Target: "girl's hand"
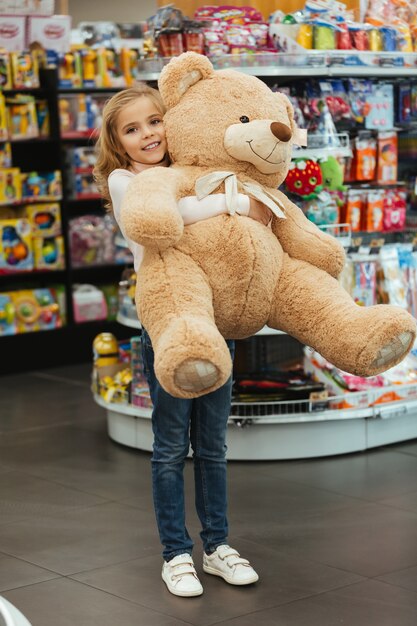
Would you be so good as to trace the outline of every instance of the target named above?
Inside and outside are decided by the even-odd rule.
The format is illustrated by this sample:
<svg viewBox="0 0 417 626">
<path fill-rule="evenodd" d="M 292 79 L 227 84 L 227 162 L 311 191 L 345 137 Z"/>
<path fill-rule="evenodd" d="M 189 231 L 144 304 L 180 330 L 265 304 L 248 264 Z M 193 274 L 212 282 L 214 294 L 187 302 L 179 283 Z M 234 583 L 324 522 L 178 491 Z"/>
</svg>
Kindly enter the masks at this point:
<svg viewBox="0 0 417 626">
<path fill-rule="evenodd" d="M 259 201 L 251 197 L 249 198 L 250 206 L 248 216 L 249 217 L 267 226 L 268 226 L 273 216 L 272 211 L 267 207 Z"/>
</svg>

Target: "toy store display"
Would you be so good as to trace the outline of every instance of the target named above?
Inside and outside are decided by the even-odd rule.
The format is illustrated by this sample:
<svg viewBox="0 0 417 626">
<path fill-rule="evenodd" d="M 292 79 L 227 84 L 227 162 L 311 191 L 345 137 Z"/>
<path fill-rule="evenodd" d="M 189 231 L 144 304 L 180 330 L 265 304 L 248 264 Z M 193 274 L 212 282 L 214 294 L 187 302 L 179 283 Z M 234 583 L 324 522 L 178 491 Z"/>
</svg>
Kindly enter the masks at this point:
<svg viewBox="0 0 417 626">
<path fill-rule="evenodd" d="M 130 404 L 147 408 L 152 406 L 144 373 L 141 351 L 140 337 L 133 337 L 128 341 L 120 342 L 110 333 L 106 332 L 98 334 L 93 342 L 93 355 L 94 363 L 93 367 L 92 384 L 93 392 L 99 395 L 108 403 Z"/>
<path fill-rule="evenodd" d="M 12 97 L 6 97 L 0 92 L 0 141 L 13 140 L 26 140 L 29 138 L 46 138 L 50 136 L 49 108 L 46 100 L 38 100 L 33 96 L 25 94 L 17 94 Z"/>
<path fill-rule="evenodd" d="M 379 375 L 366 378 L 349 374 L 335 367 L 316 352 L 308 348 L 304 349 L 304 370 L 316 381 L 323 384 L 329 395 L 329 400 L 326 408 L 333 409 L 362 409 L 382 404 L 402 401 L 417 400 L 417 350 L 415 346 L 401 363 Z"/>
<path fill-rule="evenodd" d="M 9 273 L 15 271 L 50 270 L 64 269 L 65 265 L 64 242 L 62 231 L 60 205 L 56 203 L 41 203 L 37 204 L 22 205 L 18 207 L 0 207 L 0 216 L 1 246 L 0 271 Z"/>
<path fill-rule="evenodd" d="M 123 272 L 118 287 L 118 311 L 121 317 L 125 320 L 129 320 L 134 323 L 138 323 L 137 312 L 135 302 L 136 278 L 136 274 L 133 268 L 126 268 Z"/>
<path fill-rule="evenodd" d="M 356 23 L 352 12 L 347 10 L 346 5 L 341 2 L 317 2 L 313 0 L 307 0 L 304 9 L 291 14 L 285 14 L 281 11 L 277 11 L 270 16 L 270 33 L 278 50 L 282 52 L 298 52 L 304 49 L 326 51 L 335 49 L 346 64 L 367 64 L 365 52 L 374 53 L 394 52 L 411 53 L 416 51 L 416 41 L 417 12 L 413 0 L 401 0 L 394 2 L 390 0 L 371 0 L 365 19 L 365 23 Z M 375 54 L 370 62 L 378 64 L 385 57 Z"/>
<path fill-rule="evenodd" d="M 92 145 L 91 147 L 70 147 L 65 150 L 65 157 L 67 189 L 67 196 L 72 199 L 88 199 L 101 198 L 95 183 L 93 176 L 93 170 L 96 159 L 95 149 Z"/>
<path fill-rule="evenodd" d="M 45 288 L 20 290 L 0 293 L 0 335 L 13 335 L 23 333 L 50 330 L 61 327 L 65 322 L 65 290 L 63 286 L 59 286 L 52 288 Z"/>
<path fill-rule="evenodd" d="M 406 224 L 406 211 L 412 200 L 415 177 L 407 176 L 403 181 L 399 180 L 399 147 L 407 132 L 411 132 L 417 120 L 417 83 L 415 79 L 382 82 L 369 79 L 319 79 L 315 81 L 309 80 L 301 87 L 291 89 L 274 87 L 275 91 L 283 91 L 290 99 L 294 107 L 295 117 L 298 125 L 308 129 L 308 156 L 303 156 L 303 150 L 296 151 L 285 182 L 285 188 L 300 204 L 308 218 L 319 226 L 337 223 L 349 223 L 352 231 L 389 232 L 405 230 Z M 345 143 L 350 134 L 350 150 L 343 148 L 341 139 Z"/>
<path fill-rule="evenodd" d="M 110 98 L 112 94 L 106 93 L 101 94 L 71 94 L 59 96 L 59 109 L 60 131 L 62 138 L 93 137 L 95 133 L 100 129 L 102 120 L 102 110 L 106 101 Z"/>
<path fill-rule="evenodd" d="M 116 285 L 106 285 L 74 284 L 72 290 L 74 321 L 78 323 L 105 319 L 111 321 L 116 319 L 118 304 L 118 297 Z"/>
<path fill-rule="evenodd" d="M 61 171 L 57 170 L 52 172 L 23 172 L 17 167 L 2 167 L 0 170 L 0 205 L 9 205 L 50 201 L 57 201 L 62 199 L 62 182 Z"/>
<path fill-rule="evenodd" d="M 94 265 L 131 264 L 133 261 L 130 251 L 117 245 L 116 238 L 118 231 L 115 221 L 110 215 L 98 216 L 100 215 L 85 215 L 71 219 L 69 223 L 69 238 L 72 267 L 85 267 Z"/>
</svg>

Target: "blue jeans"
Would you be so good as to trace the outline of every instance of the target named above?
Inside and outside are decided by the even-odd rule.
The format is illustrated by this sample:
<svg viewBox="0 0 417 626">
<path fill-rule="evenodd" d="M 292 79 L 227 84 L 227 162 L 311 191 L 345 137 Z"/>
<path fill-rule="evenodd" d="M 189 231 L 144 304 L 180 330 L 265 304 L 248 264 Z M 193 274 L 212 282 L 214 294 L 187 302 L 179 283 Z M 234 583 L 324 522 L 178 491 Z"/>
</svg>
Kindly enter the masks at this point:
<svg viewBox="0 0 417 626">
<path fill-rule="evenodd" d="M 227 543 L 228 527 L 227 514 L 226 435 L 230 412 L 232 377 L 216 391 L 194 399 L 178 399 L 165 392 L 157 380 L 154 370 L 154 355 L 149 335 L 142 330 L 142 353 L 145 371 L 153 404 L 152 423 L 154 437 L 152 463 L 153 500 L 160 539 L 163 546 L 163 557 L 167 562 L 179 554 L 192 553 L 193 542 L 186 528 L 183 469 L 190 443 L 193 451 L 195 490 L 195 506 L 203 529 L 200 534 L 205 552 L 210 553 L 218 546 Z M 227 341 L 228 345 L 233 359 L 234 351 L 234 341 Z"/>
</svg>

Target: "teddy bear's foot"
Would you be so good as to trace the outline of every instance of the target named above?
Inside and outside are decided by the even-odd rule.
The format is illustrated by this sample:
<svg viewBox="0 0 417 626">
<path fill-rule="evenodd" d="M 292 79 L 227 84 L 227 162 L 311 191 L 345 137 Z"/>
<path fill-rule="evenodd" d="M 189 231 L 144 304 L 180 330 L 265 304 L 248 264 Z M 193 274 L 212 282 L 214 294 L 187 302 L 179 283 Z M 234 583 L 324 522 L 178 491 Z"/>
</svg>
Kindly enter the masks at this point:
<svg viewBox="0 0 417 626">
<path fill-rule="evenodd" d="M 176 385 L 186 391 L 197 392 L 203 391 L 215 385 L 219 377 L 219 372 L 218 368 L 208 361 L 204 360 L 190 359 L 183 362 L 177 369 L 175 373 L 174 380 Z"/>
<path fill-rule="evenodd" d="M 376 371 L 384 371 L 401 360 L 404 355 L 409 351 L 410 347 L 414 340 L 414 337 L 412 333 L 406 331 L 402 333 L 392 341 L 380 349 L 377 356 L 371 364 L 371 368 Z"/>
<path fill-rule="evenodd" d="M 184 398 L 195 398 L 214 391 L 223 385 L 231 375 L 232 363 L 230 352 L 226 342 L 211 319 L 190 315 L 168 321 L 161 338 L 154 340 L 151 336 L 155 352 L 155 373 L 161 385 L 167 392 L 175 397 Z"/>
</svg>

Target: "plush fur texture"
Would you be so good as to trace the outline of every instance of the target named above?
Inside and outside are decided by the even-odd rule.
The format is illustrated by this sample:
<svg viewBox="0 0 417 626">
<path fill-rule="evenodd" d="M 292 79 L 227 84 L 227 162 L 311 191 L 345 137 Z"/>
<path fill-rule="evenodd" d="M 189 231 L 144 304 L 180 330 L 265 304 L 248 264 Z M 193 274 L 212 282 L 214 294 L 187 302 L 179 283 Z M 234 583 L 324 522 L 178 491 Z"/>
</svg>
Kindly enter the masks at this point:
<svg viewBox="0 0 417 626">
<path fill-rule="evenodd" d="M 170 61 L 161 74 L 159 88 L 168 108 L 165 118 L 168 145 L 173 165 L 169 168 L 151 168 L 136 176 L 129 186 L 122 209 L 123 224 L 128 237 L 145 246 L 145 258 L 138 275 L 137 304 L 139 317 L 150 335 L 155 353 L 155 372 L 163 387 L 174 396 L 189 398 L 213 391 L 224 383 L 231 374 L 231 360 L 224 338 L 243 338 L 252 335 L 265 325 L 285 331 L 315 349 L 341 369 L 360 375 L 374 375 L 398 363 L 411 348 L 416 332 L 415 320 L 404 310 L 392 306 L 358 307 L 336 280 L 344 264 L 344 253 L 337 241 L 306 219 L 301 210 L 277 190 L 287 174 L 296 130 L 291 104 L 285 96 L 274 93 L 258 79 L 232 70 L 214 71 L 208 59 L 194 53 L 187 53 Z M 277 198 L 284 209 L 285 219 L 274 218 L 270 229 L 247 217 L 224 215 L 184 227 L 177 208 L 178 198 L 195 194 L 195 182 L 202 176 L 219 170 L 235 173 L 240 181 L 261 185 Z"/>
</svg>

